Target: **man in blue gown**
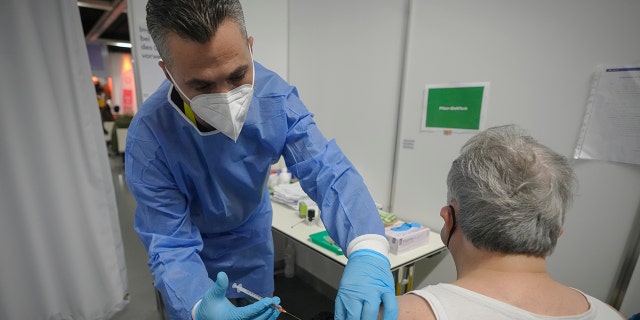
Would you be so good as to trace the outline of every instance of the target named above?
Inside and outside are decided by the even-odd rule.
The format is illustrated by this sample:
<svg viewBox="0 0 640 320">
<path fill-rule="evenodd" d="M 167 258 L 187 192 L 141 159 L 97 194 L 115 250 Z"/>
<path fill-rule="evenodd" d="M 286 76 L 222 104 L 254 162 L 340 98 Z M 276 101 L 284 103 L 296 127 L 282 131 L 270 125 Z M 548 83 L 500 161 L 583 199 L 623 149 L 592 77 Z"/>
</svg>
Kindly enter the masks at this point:
<svg viewBox="0 0 640 320">
<path fill-rule="evenodd" d="M 253 38 L 247 36 L 242 10 L 239 1 L 195 0 L 149 0 L 147 7 L 147 25 L 162 59 L 159 64 L 168 79 L 142 105 L 130 125 L 127 139 L 125 165 L 127 183 L 137 201 L 135 228 L 149 254 L 149 264 L 156 288 L 161 292 L 170 316 L 177 319 L 275 319 L 280 312 L 271 306 L 279 303 L 278 297 L 268 298 L 244 307 L 236 307 L 227 298 L 242 297 L 228 286 L 228 282 L 238 282 L 260 295 L 268 297 L 273 294 L 273 245 L 271 231 L 272 210 L 267 185 L 270 166 L 283 156 L 289 170 L 297 176 L 305 192 L 320 206 L 324 225 L 349 258 L 338 291 L 335 314 L 337 319 L 372 319 L 377 317 L 380 304 L 384 303 L 384 319 L 395 319 L 397 307 L 388 257 L 388 245 L 378 212 L 362 178 L 334 141 L 327 141 L 317 127 L 311 114 L 298 97 L 297 90 L 274 73 L 253 60 L 252 53 Z"/>
</svg>

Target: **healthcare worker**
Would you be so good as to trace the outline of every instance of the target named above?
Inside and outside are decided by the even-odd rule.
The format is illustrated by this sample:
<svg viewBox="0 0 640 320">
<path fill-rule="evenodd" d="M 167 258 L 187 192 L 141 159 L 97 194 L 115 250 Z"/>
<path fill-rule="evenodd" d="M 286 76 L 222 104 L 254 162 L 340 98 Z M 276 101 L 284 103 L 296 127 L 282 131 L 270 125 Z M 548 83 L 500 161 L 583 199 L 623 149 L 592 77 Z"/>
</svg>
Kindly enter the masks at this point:
<svg viewBox="0 0 640 320">
<path fill-rule="evenodd" d="M 273 294 L 273 245 L 271 232 L 272 210 L 267 184 L 270 167 L 283 156 L 289 170 L 297 176 L 303 189 L 321 208 L 323 222 L 332 238 L 338 242 L 348 257 L 336 299 L 335 319 L 375 319 L 383 302 L 385 319 L 396 319 L 397 308 L 383 224 L 362 178 L 334 141 L 327 141 L 298 96 L 297 90 L 277 75 L 253 60 L 252 50 L 253 38 L 247 36 L 241 4 L 236 0 L 149 0 L 147 6 L 147 26 L 162 59 L 159 63 L 167 79 L 142 105 L 130 125 L 126 144 L 125 171 L 127 183 L 137 202 L 135 228 L 149 254 L 149 264 L 156 288 L 161 292 L 171 319 L 275 319 L 279 312 L 271 306 L 280 302 L 276 296 L 242 307 L 237 307 L 229 301 L 243 296 L 228 286 L 229 282 L 237 282 L 260 295 L 268 297 Z"/>
</svg>

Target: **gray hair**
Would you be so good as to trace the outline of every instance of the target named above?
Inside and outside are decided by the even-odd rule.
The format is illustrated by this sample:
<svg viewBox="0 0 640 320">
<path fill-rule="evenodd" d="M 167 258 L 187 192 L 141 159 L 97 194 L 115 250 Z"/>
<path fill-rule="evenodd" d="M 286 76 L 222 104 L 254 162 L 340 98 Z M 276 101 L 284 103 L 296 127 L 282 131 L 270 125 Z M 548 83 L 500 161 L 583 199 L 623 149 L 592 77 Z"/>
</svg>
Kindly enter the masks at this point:
<svg viewBox="0 0 640 320">
<path fill-rule="evenodd" d="M 171 56 L 166 44 L 166 37 L 169 32 L 173 32 L 183 38 L 201 43 L 205 43 L 213 37 L 221 23 L 227 19 L 231 19 L 239 26 L 243 36 L 247 37 L 246 29 L 242 7 L 238 0 L 149 0 L 146 6 L 146 15 L 147 27 L 159 53 L 165 63 L 171 63 Z"/>
<path fill-rule="evenodd" d="M 573 185 L 575 180 L 573 171 L 566 158 L 538 142 L 515 125 L 507 125 L 488 129 L 471 138 L 461 149 L 461 154 L 452 164 L 447 180 L 449 201 L 455 200 L 458 205 L 457 219 L 459 227 L 470 242 L 478 248 L 509 254 L 523 254 L 542 257 L 550 255 L 554 249 L 568 208 L 572 200 Z"/>
</svg>

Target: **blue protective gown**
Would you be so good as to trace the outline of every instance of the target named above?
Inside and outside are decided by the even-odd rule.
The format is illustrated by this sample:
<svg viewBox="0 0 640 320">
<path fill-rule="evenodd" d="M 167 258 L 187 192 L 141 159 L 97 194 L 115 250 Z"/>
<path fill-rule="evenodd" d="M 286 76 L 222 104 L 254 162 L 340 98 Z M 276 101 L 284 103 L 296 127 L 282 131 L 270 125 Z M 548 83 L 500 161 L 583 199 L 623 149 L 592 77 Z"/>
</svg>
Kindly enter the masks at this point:
<svg viewBox="0 0 640 320">
<path fill-rule="evenodd" d="M 270 167 L 283 156 L 289 170 L 299 177 L 302 188 L 321 208 L 323 221 L 332 238 L 336 239 L 345 252 L 350 240 L 365 234 L 384 234 L 382 222 L 362 178 L 334 141 L 327 141 L 318 129 L 311 114 L 301 101 L 296 90 L 277 75 L 256 62 L 254 96 L 237 143 L 218 132 L 201 133 L 186 117 L 175 102 L 176 94 L 170 82 L 166 81 L 143 103 L 128 129 L 125 160 L 126 181 L 137 202 L 134 226 L 149 254 L 149 264 L 156 288 L 161 292 L 171 318 L 189 319 L 192 307 L 212 285 L 218 271 L 227 272 L 231 283 L 238 282 L 260 295 L 269 296 L 273 291 L 273 246 L 271 230 L 272 211 L 267 184 Z M 240 297 L 230 287 L 227 297 Z"/>
</svg>

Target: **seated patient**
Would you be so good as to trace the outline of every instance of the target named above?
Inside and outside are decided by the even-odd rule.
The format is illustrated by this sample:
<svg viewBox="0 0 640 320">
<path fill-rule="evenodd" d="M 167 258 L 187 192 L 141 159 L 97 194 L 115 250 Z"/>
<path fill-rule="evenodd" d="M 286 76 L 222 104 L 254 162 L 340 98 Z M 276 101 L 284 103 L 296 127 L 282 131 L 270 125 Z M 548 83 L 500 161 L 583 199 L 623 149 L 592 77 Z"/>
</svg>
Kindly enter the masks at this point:
<svg viewBox="0 0 640 320">
<path fill-rule="evenodd" d="M 460 156 L 453 162 L 447 178 L 449 204 L 441 209 L 440 215 L 445 222 L 440 234 L 451 253 L 457 270 L 457 280 L 451 284 L 431 285 L 399 297 L 399 319 L 544 319 L 566 317 L 573 319 L 623 319 L 622 315 L 608 305 L 586 294 L 557 282 L 547 273 L 545 260 L 552 252 L 561 233 L 566 211 L 571 201 L 574 178 L 573 172 L 566 159 L 525 134 L 517 127 L 511 125 L 491 128 L 473 137 L 462 147 Z"/>
</svg>

